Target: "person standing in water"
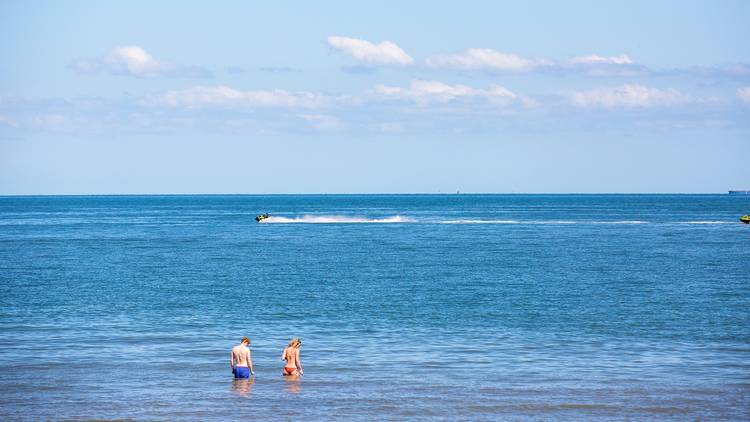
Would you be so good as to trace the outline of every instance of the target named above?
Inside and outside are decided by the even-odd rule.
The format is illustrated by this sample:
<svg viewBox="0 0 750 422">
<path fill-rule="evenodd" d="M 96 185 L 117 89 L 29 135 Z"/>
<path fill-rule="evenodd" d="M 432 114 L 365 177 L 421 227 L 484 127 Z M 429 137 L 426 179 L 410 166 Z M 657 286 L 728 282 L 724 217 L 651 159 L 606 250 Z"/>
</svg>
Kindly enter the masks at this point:
<svg viewBox="0 0 750 422">
<path fill-rule="evenodd" d="M 248 347 L 251 342 L 248 337 L 243 337 L 240 344 L 232 348 L 230 355 L 230 365 L 235 378 L 249 378 L 251 374 L 254 376 L 253 366 L 250 351 Z"/>
<path fill-rule="evenodd" d="M 298 338 L 293 338 L 288 344 L 288 345 L 284 350 L 281 356 L 281 360 L 285 360 L 286 364 L 281 373 L 285 376 L 295 376 L 304 374 L 300 358 L 300 352 L 301 340 Z"/>
</svg>

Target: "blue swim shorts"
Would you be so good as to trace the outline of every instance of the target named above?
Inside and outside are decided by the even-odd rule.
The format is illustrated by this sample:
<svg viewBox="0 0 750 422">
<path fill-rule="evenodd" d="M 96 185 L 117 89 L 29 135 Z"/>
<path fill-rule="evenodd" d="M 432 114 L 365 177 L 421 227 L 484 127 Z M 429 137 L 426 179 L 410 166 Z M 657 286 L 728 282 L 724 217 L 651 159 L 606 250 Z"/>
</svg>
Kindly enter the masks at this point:
<svg viewBox="0 0 750 422">
<path fill-rule="evenodd" d="M 248 367 L 235 367 L 232 372 L 233 372 L 235 378 L 249 378 L 250 376 L 250 371 Z"/>
</svg>

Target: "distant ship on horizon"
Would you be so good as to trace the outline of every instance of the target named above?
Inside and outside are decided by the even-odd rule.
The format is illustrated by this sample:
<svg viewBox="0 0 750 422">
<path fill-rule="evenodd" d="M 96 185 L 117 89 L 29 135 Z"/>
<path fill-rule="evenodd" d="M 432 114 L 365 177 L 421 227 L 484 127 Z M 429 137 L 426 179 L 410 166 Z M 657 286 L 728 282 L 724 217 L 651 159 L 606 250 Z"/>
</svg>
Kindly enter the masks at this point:
<svg viewBox="0 0 750 422">
<path fill-rule="evenodd" d="M 750 195 L 750 190 L 729 190 L 728 193 L 730 195 Z"/>
</svg>

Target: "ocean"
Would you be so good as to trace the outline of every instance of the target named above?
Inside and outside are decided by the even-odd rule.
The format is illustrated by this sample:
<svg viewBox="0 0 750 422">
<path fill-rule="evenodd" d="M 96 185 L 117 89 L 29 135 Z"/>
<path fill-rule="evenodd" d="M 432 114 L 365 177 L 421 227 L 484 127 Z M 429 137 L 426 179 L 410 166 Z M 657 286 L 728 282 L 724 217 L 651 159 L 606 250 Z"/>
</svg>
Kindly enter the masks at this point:
<svg viewBox="0 0 750 422">
<path fill-rule="evenodd" d="M 750 197 L 719 195 L 462 195 L 369 195 L 77 196 L 0 197 L 0 419 L 5 420 L 355 420 L 750 420 L 750 227 L 737 219 L 750 211 Z M 256 375 L 253 381 L 233 381 L 229 366 L 229 349 L 249 335 Z M 301 337 L 304 376 L 293 382 L 281 377 L 283 347 L 294 336 Z M 253 217 L 267 211 L 272 218 L 257 224 Z"/>
</svg>

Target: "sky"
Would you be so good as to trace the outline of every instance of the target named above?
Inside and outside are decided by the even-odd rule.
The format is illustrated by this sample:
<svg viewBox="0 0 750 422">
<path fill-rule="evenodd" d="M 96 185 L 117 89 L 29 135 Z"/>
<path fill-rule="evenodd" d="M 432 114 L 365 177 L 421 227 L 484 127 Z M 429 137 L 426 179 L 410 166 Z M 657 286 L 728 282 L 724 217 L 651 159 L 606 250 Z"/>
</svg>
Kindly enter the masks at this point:
<svg viewBox="0 0 750 422">
<path fill-rule="evenodd" d="M 10 1 L 0 2 L 0 195 L 35 194 L 325 193 L 660 193 L 709 193 L 750 187 L 750 1 L 528 1 L 292 2 Z"/>
</svg>

